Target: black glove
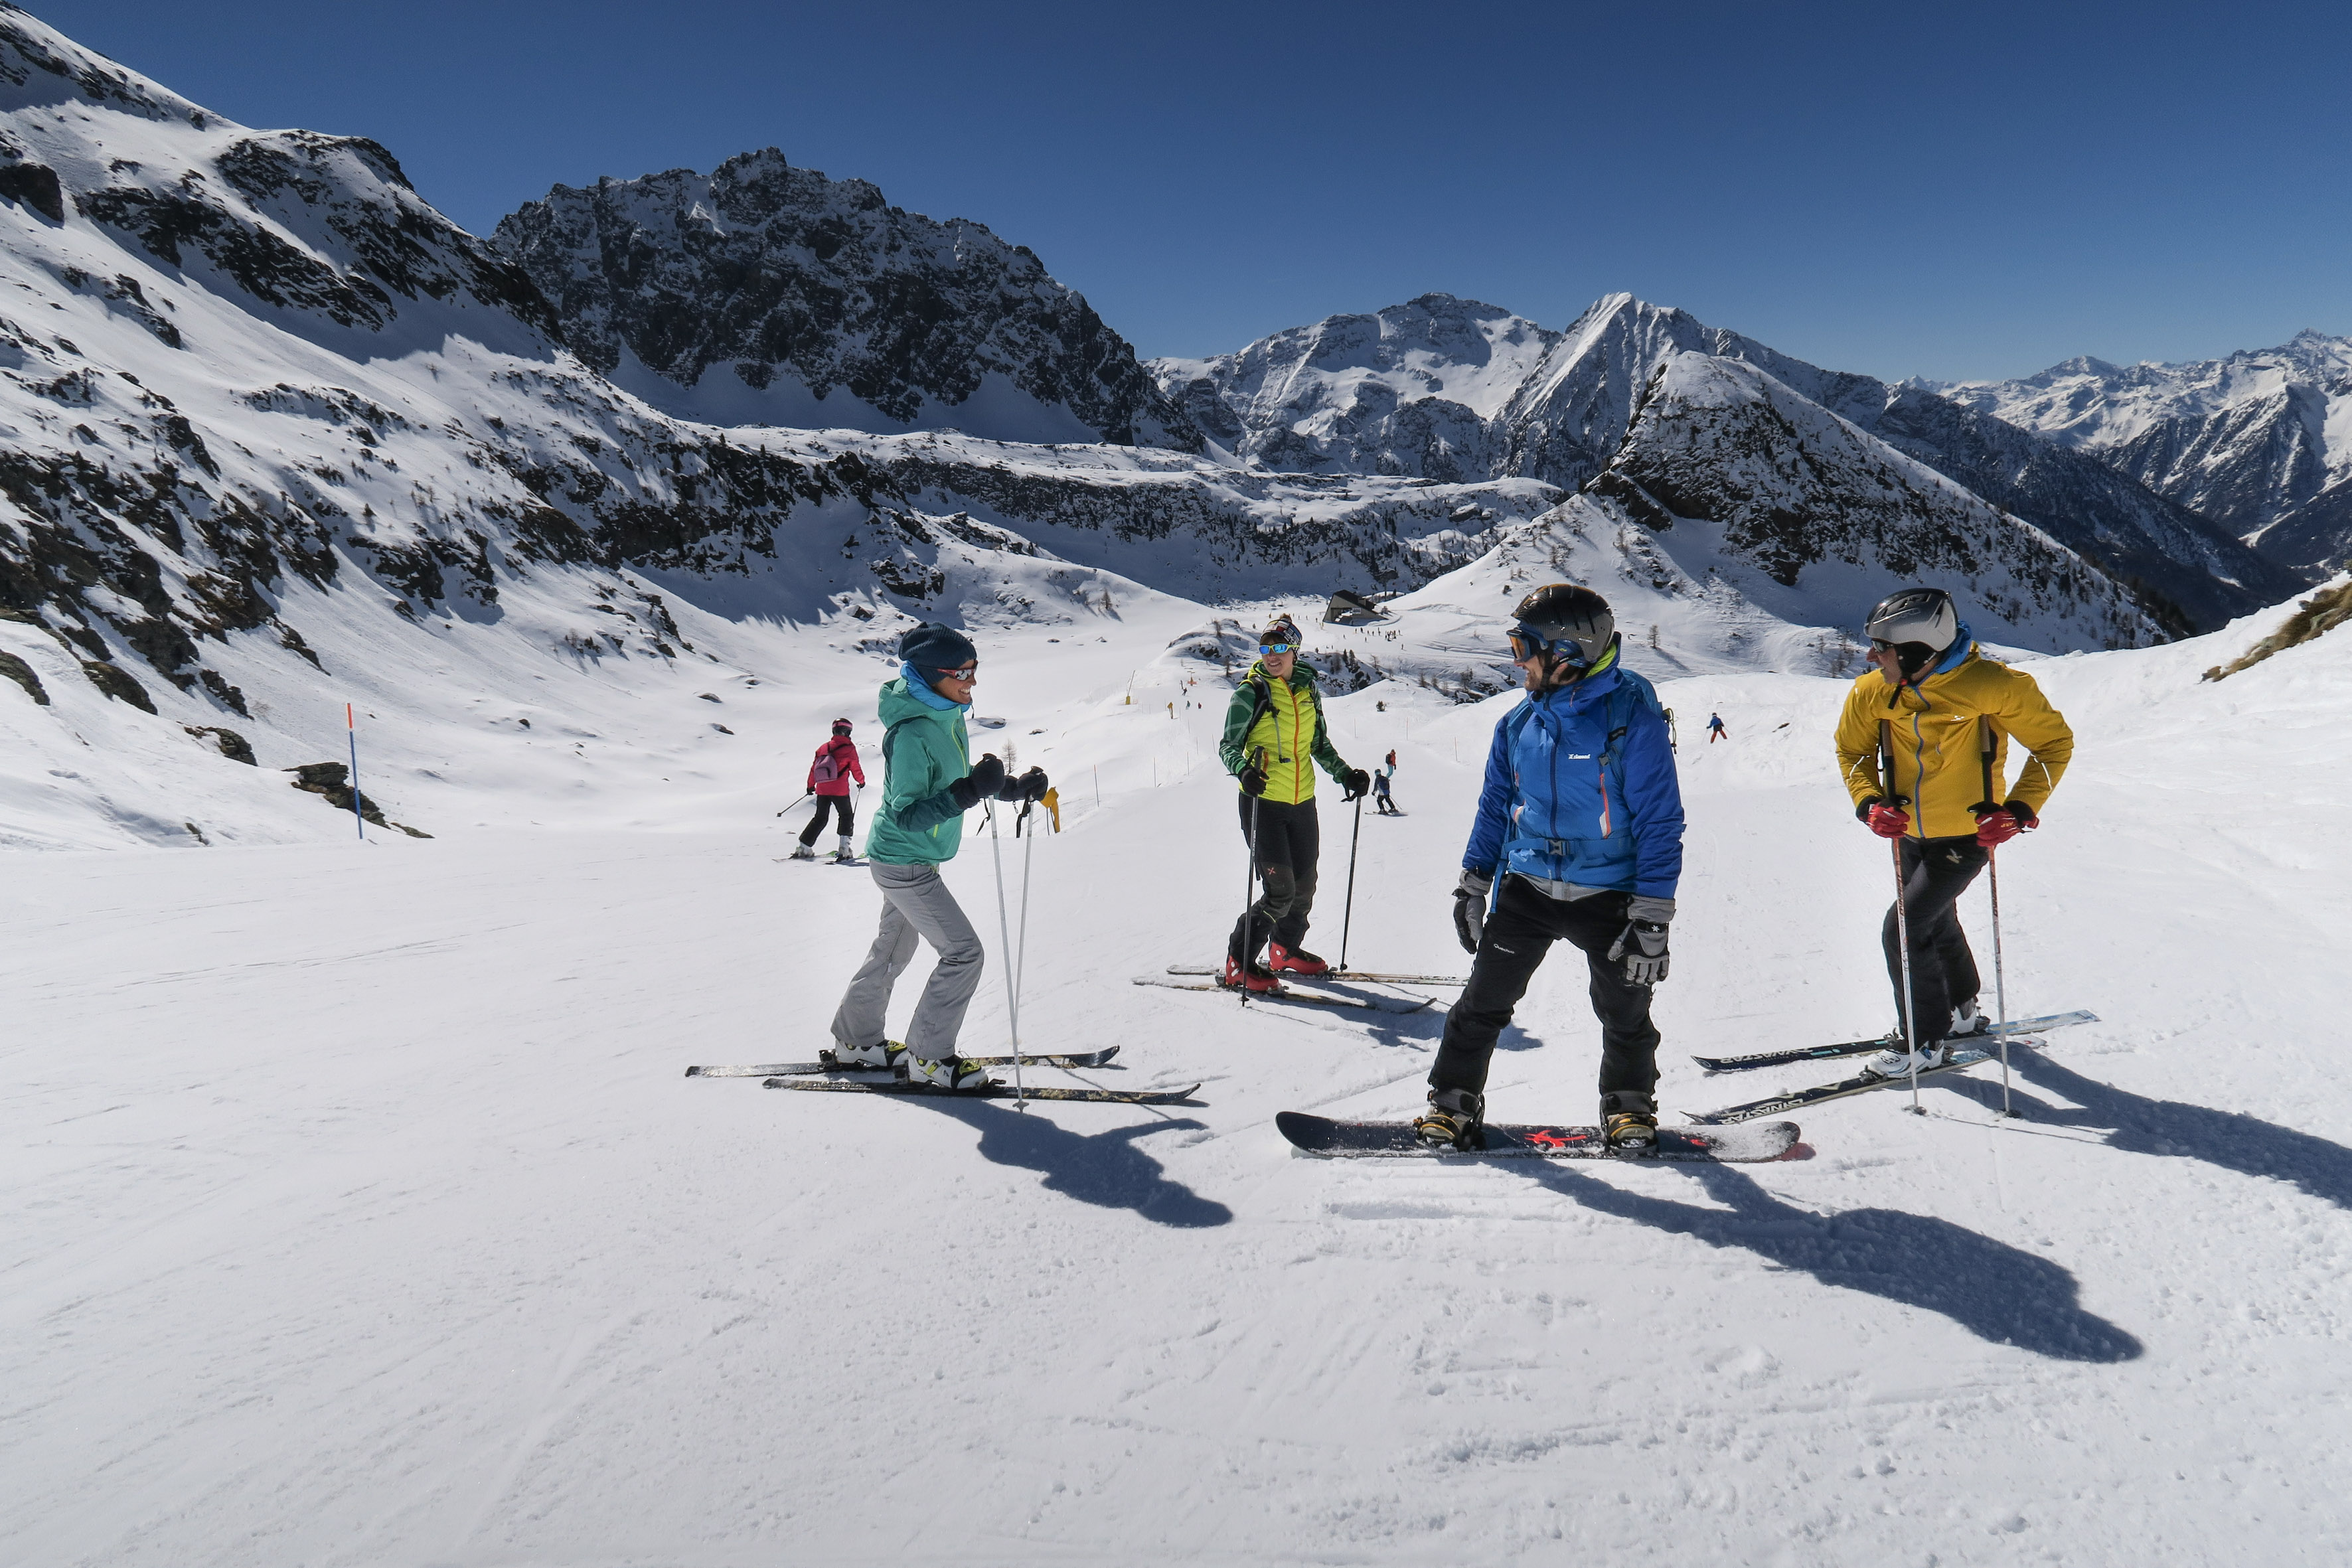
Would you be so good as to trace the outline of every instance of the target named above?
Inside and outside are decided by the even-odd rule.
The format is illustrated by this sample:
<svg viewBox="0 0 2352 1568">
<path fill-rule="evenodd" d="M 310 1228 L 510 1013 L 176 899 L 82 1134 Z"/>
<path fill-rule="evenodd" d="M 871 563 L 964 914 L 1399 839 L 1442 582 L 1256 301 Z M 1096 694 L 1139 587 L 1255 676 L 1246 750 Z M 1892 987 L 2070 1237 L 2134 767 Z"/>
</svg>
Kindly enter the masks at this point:
<svg viewBox="0 0 2352 1568">
<path fill-rule="evenodd" d="M 1368 793 L 1370 787 L 1370 777 L 1365 770 L 1358 768 L 1349 771 L 1340 781 L 1343 787 L 1343 801 L 1353 801 L 1360 798 Z"/>
<path fill-rule="evenodd" d="M 1237 776 L 1242 789 L 1245 794 L 1255 796 L 1262 795 L 1267 783 L 1266 773 L 1255 763 L 1246 763 Z"/>
<path fill-rule="evenodd" d="M 1019 790 L 1019 799 L 1025 803 L 1040 802 L 1050 788 L 1047 777 L 1041 767 L 1034 766 L 1017 780 Z"/>
<path fill-rule="evenodd" d="M 1626 913 L 1629 921 L 1607 953 L 1609 960 L 1623 960 L 1625 980 L 1631 984 L 1654 985 L 1666 978 L 1669 970 L 1668 927 L 1675 911 L 1674 900 L 1635 896 L 1628 900 Z"/>
<path fill-rule="evenodd" d="M 968 810 L 986 799 L 1000 797 L 1006 777 L 1003 763 L 992 753 L 986 753 L 972 768 L 967 776 L 949 785 L 949 792 L 961 809 Z"/>
<path fill-rule="evenodd" d="M 1458 938 L 1465 951 L 1475 955 L 1479 951 L 1493 879 L 1487 875 L 1470 868 L 1464 868 L 1454 892 L 1454 920 Z"/>
</svg>

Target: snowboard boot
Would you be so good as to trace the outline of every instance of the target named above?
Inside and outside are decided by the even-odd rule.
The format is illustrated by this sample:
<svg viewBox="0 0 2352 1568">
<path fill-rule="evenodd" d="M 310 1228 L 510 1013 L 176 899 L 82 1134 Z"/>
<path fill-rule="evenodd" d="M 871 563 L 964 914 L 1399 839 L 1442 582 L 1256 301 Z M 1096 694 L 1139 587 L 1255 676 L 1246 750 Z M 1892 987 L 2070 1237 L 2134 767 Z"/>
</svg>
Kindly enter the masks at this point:
<svg viewBox="0 0 2352 1568">
<path fill-rule="evenodd" d="M 1955 1006 L 1952 1023 L 1946 1035 L 1946 1039 L 1958 1039 L 1988 1035 L 1992 1032 L 1992 1022 L 1981 1013 L 1977 998 L 1972 997 L 1959 1003 Z"/>
<path fill-rule="evenodd" d="M 934 1059 L 918 1058 L 909 1054 L 906 1058 L 908 1080 L 916 1085 L 965 1092 L 990 1089 L 994 1083 L 983 1068 L 955 1056 Z"/>
<path fill-rule="evenodd" d="M 1414 1134 L 1425 1146 L 1474 1152 L 1483 1148 L 1483 1094 L 1461 1089 L 1432 1089 L 1427 1097 L 1430 1108 L 1412 1122 Z"/>
<path fill-rule="evenodd" d="M 1331 966 L 1318 956 L 1301 949 L 1287 948 L 1277 941 L 1270 942 L 1267 968 L 1277 974 L 1287 973 L 1307 976 L 1318 976 L 1328 974 Z"/>
<path fill-rule="evenodd" d="M 1906 1052 L 1898 1037 L 1890 1047 L 1867 1059 L 1862 1070 L 1892 1079 L 1908 1079 L 1915 1071 L 1925 1072 L 1943 1065 L 1947 1057 L 1946 1049 L 1940 1042 L 1925 1046 L 1916 1052 Z"/>
<path fill-rule="evenodd" d="M 793 860 L 814 860 L 815 857 L 813 847 L 807 843 L 797 843 L 789 857 Z"/>
<path fill-rule="evenodd" d="M 1268 994 L 1279 990 L 1279 983 L 1275 974 L 1255 962 L 1246 963 L 1229 953 L 1217 983 L 1225 988 L 1257 994 Z"/>
<path fill-rule="evenodd" d="M 1601 1095 L 1600 1105 L 1602 1130 L 1606 1142 L 1612 1152 L 1629 1154 L 1654 1153 L 1657 1142 L 1657 1120 L 1654 1098 L 1637 1091 L 1615 1091 Z"/>
<path fill-rule="evenodd" d="M 845 1068 L 898 1068 L 902 1067 L 908 1049 L 902 1043 L 886 1040 L 864 1047 L 848 1047 L 836 1044 L 833 1049 L 820 1054 L 829 1065 Z"/>
</svg>

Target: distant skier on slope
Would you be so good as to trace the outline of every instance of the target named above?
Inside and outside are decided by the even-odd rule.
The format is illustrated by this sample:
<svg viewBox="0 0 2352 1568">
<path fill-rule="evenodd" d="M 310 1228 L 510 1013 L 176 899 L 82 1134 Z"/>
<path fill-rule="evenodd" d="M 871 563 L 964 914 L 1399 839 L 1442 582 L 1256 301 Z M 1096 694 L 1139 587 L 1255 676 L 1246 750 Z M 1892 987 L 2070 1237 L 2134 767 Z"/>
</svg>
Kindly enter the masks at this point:
<svg viewBox="0 0 2352 1568">
<path fill-rule="evenodd" d="M 1395 806 L 1391 794 L 1391 782 L 1397 768 L 1396 752 L 1392 750 L 1386 754 L 1385 763 L 1373 773 L 1373 782 L 1377 813 L 1383 815 L 1402 815 Z"/>
<path fill-rule="evenodd" d="M 965 721 L 976 680 L 976 649 L 961 633 L 940 623 L 925 623 L 901 638 L 899 675 L 881 687 L 878 708 L 885 725 L 883 799 L 867 840 L 872 876 L 885 900 L 877 937 L 845 994 L 831 1026 L 837 1062 L 870 1066 L 905 1065 L 913 1082 L 953 1090 L 988 1088 L 987 1073 L 962 1059 L 956 1049 L 961 1025 L 981 978 L 985 950 L 938 870 L 960 847 L 963 814 L 984 800 L 1040 801 L 1049 790 L 1045 774 L 1035 766 L 1015 780 L 993 753 L 970 763 Z M 885 1016 L 895 982 L 912 959 L 919 937 L 940 954 L 900 1047 L 885 1038 Z"/>
<path fill-rule="evenodd" d="M 1716 741 L 1728 739 L 1727 732 L 1719 713 L 1711 712 L 1707 727 L 1708 734 L 1708 742 L 1711 746 Z"/>
<path fill-rule="evenodd" d="M 1493 1047 L 1553 942 L 1566 939 L 1584 953 L 1603 1046 L 1599 1078 L 1602 1127 L 1612 1146 L 1643 1152 L 1656 1146 L 1655 1057 L 1660 1037 L 1650 1016 L 1652 988 L 1668 973 L 1668 932 L 1682 862 L 1683 808 L 1662 710 L 1648 681 L 1620 665 L 1620 640 L 1608 603 L 1588 589 L 1560 583 L 1537 589 L 1519 603 L 1509 641 L 1528 694 L 1496 727 L 1479 803 L 1454 896 L 1457 936 L 1475 960 L 1462 999 L 1451 1009 L 1430 1079 L 1429 1109 L 1413 1124 L 1423 1143 L 1471 1150 L 1481 1146 L 1485 1087 Z"/>
<path fill-rule="evenodd" d="M 1916 1056 L 1904 1048 L 1904 1018 L 1909 1017 L 1918 1071 L 1943 1064 L 1947 1038 L 1987 1032 L 1992 1026 L 1978 1007 L 1980 977 L 1954 905 L 1985 865 L 1990 849 L 2039 825 L 2039 814 L 2072 758 L 2074 733 L 2030 676 L 1984 656 L 1947 592 L 1913 587 L 1887 596 L 1872 611 L 1866 625 L 1874 670 L 1853 681 L 1835 728 L 1836 756 L 1858 818 L 1882 837 L 1900 840 L 1901 901 L 1908 933 L 1910 992 L 1906 1008 L 1896 911 L 1891 905 L 1883 923 L 1882 944 L 1897 1009 L 1894 1046 L 1865 1064 L 1886 1077 L 1909 1076 Z M 2001 787 L 2012 734 L 2032 752 L 2012 786 Z M 1891 748 L 1894 778 L 1879 779 L 1881 748 Z M 1988 729 L 1996 745 L 1989 761 L 1981 746 Z"/>
<path fill-rule="evenodd" d="M 1301 636 L 1287 616 L 1280 616 L 1262 633 L 1259 654 L 1229 700 L 1219 755 L 1240 784 L 1239 815 L 1244 837 L 1253 846 L 1263 893 L 1234 926 L 1220 984 L 1259 992 L 1274 990 L 1281 972 L 1312 976 L 1328 973 L 1328 963 L 1299 946 L 1307 931 L 1317 883 L 1319 836 L 1310 759 L 1344 787 L 1344 798 L 1352 802 L 1370 791 L 1370 776 L 1342 761 L 1329 742 L 1314 669 L 1300 659 Z M 1271 944 L 1267 964 L 1258 963 L 1259 948 Z"/>
<path fill-rule="evenodd" d="M 840 863 L 852 862 L 855 819 L 850 795 L 850 781 L 853 776 L 860 792 L 867 785 L 857 750 L 851 739 L 852 721 L 845 717 L 834 720 L 830 737 L 817 748 L 806 780 L 806 791 L 816 797 L 817 806 L 800 835 L 793 859 L 814 859 L 813 847 L 830 812 L 837 812 L 839 843 L 835 860 Z"/>
</svg>

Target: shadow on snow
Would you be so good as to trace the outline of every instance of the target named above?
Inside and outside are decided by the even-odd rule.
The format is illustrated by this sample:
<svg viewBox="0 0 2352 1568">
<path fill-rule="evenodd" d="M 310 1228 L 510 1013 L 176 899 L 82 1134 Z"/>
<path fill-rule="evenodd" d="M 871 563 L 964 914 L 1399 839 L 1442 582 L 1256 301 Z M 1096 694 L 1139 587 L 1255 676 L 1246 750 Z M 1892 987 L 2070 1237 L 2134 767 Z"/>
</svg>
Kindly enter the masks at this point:
<svg viewBox="0 0 2352 1568">
<path fill-rule="evenodd" d="M 981 1134 L 977 1152 L 995 1163 L 1038 1171 L 1045 1189 L 1098 1207 L 1131 1209 L 1142 1218 L 1176 1228 L 1207 1228 L 1231 1223 L 1232 1210 L 1166 1177 L 1160 1163 L 1135 1146 L 1135 1140 L 1156 1131 L 1200 1130 L 1202 1124 L 1192 1119 L 1163 1118 L 1087 1134 L 1073 1132 L 1050 1120 L 1036 1102 L 1025 1113 L 1001 1100 L 956 1100 L 944 1096 L 908 1096 L 905 1102 L 932 1110 L 966 1123 Z"/>
<path fill-rule="evenodd" d="M 1698 1180 L 1727 1211 L 1650 1196 L 1543 1161 L 1497 1161 L 1591 1209 L 1691 1238 L 1714 1247 L 1744 1249 L 1783 1269 L 1809 1274 L 1820 1282 L 1942 1314 L 1980 1338 L 2063 1361 L 2112 1363 L 2137 1359 L 2145 1348 L 2134 1335 L 2080 1307 L 2074 1277 L 2057 1264 L 1940 1218 L 1889 1209 L 1864 1209 L 1823 1215 L 1780 1201 L 1745 1173 L 1723 1164 L 1657 1165 Z"/>
</svg>

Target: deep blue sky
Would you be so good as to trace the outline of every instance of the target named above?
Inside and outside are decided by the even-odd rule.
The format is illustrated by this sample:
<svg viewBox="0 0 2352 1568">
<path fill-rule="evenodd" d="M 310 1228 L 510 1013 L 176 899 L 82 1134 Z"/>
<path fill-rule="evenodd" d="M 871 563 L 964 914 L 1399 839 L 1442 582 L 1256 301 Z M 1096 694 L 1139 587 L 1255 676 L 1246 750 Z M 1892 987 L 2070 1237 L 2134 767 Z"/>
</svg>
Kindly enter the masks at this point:
<svg viewBox="0 0 2352 1568">
<path fill-rule="evenodd" d="M 798 164 L 874 181 L 901 207 L 976 219 L 1034 250 L 1146 354 L 1218 353 L 1276 329 L 1440 290 L 1496 302 L 1559 328 L 1603 291 L 1627 289 L 1832 368 L 1954 377 L 2023 374 L 2074 353 L 2179 360 L 2276 343 L 2304 326 L 2352 332 L 2351 5 L 2300 3 L 1671 3 L 1133 5 L 445 0 L 352 6 L 317 0 L 49 0 L 30 8 L 82 42 L 242 122 L 370 135 L 391 147 L 426 197 L 477 232 L 554 184 L 691 166 L 772 144 Z"/>
</svg>

